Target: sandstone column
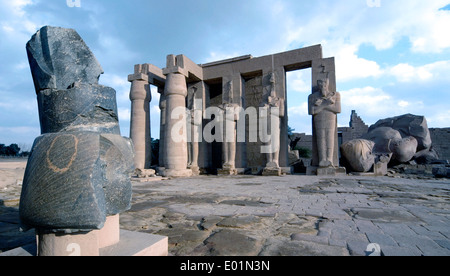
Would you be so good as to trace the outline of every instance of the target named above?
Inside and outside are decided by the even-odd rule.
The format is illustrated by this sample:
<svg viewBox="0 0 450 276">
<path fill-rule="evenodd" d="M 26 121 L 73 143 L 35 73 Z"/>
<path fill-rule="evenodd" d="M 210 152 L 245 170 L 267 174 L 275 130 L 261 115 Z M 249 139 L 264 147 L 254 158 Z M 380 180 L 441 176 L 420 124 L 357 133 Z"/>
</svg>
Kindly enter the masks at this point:
<svg viewBox="0 0 450 276">
<path fill-rule="evenodd" d="M 188 156 L 187 151 L 187 137 L 186 114 L 186 102 L 187 90 L 186 77 L 187 73 L 183 68 L 179 66 L 176 57 L 170 54 L 167 58 L 167 67 L 163 71 L 164 75 L 166 75 L 166 83 L 164 93 L 166 101 L 166 119 L 164 144 L 165 148 L 164 155 L 165 169 L 165 176 L 179 177 L 192 175 L 192 171 L 187 169 Z"/>
<path fill-rule="evenodd" d="M 148 80 L 148 76 L 146 74 L 142 74 L 142 65 L 136 65 L 135 70 L 135 74 L 129 76 L 128 80 L 132 83 L 130 95 L 131 105 L 131 116 L 130 137 L 134 143 L 135 153 L 135 167 L 138 169 L 149 169 L 151 165 L 151 144 L 150 121 L 150 113 L 149 104 L 151 100 L 151 93 Z"/>
</svg>

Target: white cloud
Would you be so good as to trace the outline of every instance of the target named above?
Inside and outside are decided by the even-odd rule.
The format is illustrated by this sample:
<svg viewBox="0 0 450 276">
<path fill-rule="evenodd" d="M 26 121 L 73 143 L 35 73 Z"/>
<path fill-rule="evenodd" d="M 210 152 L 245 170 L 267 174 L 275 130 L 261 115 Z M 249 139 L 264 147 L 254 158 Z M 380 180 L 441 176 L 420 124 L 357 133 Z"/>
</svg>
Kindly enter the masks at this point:
<svg viewBox="0 0 450 276">
<path fill-rule="evenodd" d="M 130 109 L 124 108 L 118 108 L 119 121 L 120 121 L 122 125 L 122 122 L 130 122 L 131 120 L 131 113 Z"/>
<path fill-rule="evenodd" d="M 364 113 L 373 116 L 378 116 L 381 114 L 388 114 L 394 110 L 395 110 L 393 102 L 392 96 L 388 94 L 381 89 L 368 86 L 369 87 L 351 89 L 351 90 L 341 92 L 342 102 L 343 107 L 347 109 L 352 110 L 364 111 Z"/>
<path fill-rule="evenodd" d="M 130 101 L 129 96 L 131 84 L 127 79 L 127 76 L 121 76 L 114 74 L 113 74 L 106 73 L 102 75 L 100 79 L 100 83 L 104 85 L 112 88 L 116 90 L 116 95 L 117 101 L 119 106 L 126 106 L 131 104 Z"/>
<path fill-rule="evenodd" d="M 287 73 L 287 82 L 288 80 L 287 88 L 290 92 L 307 93 L 311 93 L 312 88 L 311 81 L 311 70 L 309 69 L 307 70 L 299 70 Z"/>
<path fill-rule="evenodd" d="M 299 106 L 290 107 L 288 110 L 289 117 L 290 116 L 309 116 L 308 111 L 308 104 L 306 101 Z"/>
<path fill-rule="evenodd" d="M 431 124 L 434 127 L 441 127 L 446 128 L 444 127 L 449 127 L 450 117 L 450 110 L 442 110 L 441 108 L 441 111 L 436 111 L 435 109 L 435 113 L 428 117 L 427 116 L 427 121 L 430 127 Z"/>
<path fill-rule="evenodd" d="M 423 82 L 428 81 L 437 81 L 448 80 L 448 72 L 450 72 L 450 60 L 445 61 L 441 61 L 421 66 L 415 67 L 411 65 L 406 63 L 402 63 L 395 66 L 389 69 L 388 73 L 396 77 L 399 82 L 415 82 L 419 81 Z"/>
<path fill-rule="evenodd" d="M 358 57 L 356 53 L 359 48 L 355 45 L 344 45 L 339 48 L 336 53 L 336 76 L 338 82 L 343 82 L 358 79 L 372 77 L 378 77 L 382 75 L 383 71 L 378 64 L 374 61 L 367 60 L 362 58 Z"/>
<path fill-rule="evenodd" d="M 401 101 L 398 102 L 398 106 L 404 108 L 409 106 L 410 104 L 409 102 L 401 100 Z"/>
<path fill-rule="evenodd" d="M 0 25 L 4 35 L 5 35 L 10 39 L 6 40 L 11 43 L 16 43 L 21 42 L 27 39 L 37 30 L 38 26 L 38 22 L 35 22 L 29 19 L 28 15 L 26 14 L 25 9 L 28 6 L 34 5 L 36 1 L 30 0 L 18 0 L 12 1 L 4 0 L 0 0 L 1 11 L 0 12 Z"/>
</svg>

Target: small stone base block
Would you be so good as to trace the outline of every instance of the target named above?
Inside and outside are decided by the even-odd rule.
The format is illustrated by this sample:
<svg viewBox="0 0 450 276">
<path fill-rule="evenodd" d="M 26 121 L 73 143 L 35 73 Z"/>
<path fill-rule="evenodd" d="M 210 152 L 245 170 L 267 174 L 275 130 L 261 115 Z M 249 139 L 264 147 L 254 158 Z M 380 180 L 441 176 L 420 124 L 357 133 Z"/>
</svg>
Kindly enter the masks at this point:
<svg viewBox="0 0 450 276">
<path fill-rule="evenodd" d="M 69 256 L 99 256 L 99 240 L 98 231 L 92 231 L 84 233 L 67 234 L 51 233 L 38 233 L 37 238 L 37 255 L 45 257 L 48 256 L 62 256 L 60 257 Z"/>
<path fill-rule="evenodd" d="M 192 176 L 199 176 L 201 172 L 200 173 L 200 168 L 198 167 L 190 167 L 190 169 L 192 172 Z"/>
<path fill-rule="evenodd" d="M 388 171 L 388 163 L 386 162 L 378 162 L 374 164 L 374 172 L 375 176 L 383 176 L 387 175 Z"/>
<path fill-rule="evenodd" d="M 321 167 L 317 168 L 317 175 L 320 176 L 331 176 L 342 175 L 346 175 L 346 169 L 344 168 L 339 167 L 339 168 L 330 167 L 326 168 L 319 168 Z"/>
<path fill-rule="evenodd" d="M 161 236 L 144 233 L 121 230 L 120 235 L 120 241 L 118 244 L 100 249 L 100 256 L 164 256 L 168 256 L 168 237 Z"/>
<path fill-rule="evenodd" d="M 136 169 L 135 172 L 136 177 L 139 178 L 143 179 L 152 177 L 156 176 L 156 171 L 152 169 Z"/>
<path fill-rule="evenodd" d="M 167 177 L 191 177 L 193 174 L 192 170 L 188 169 L 182 170 L 164 169 L 166 170 L 162 171 L 162 176 Z"/>
<path fill-rule="evenodd" d="M 282 174 L 281 168 L 265 168 L 262 173 L 263 176 L 281 176 Z"/>
<path fill-rule="evenodd" d="M 238 173 L 237 169 L 223 168 L 225 169 L 218 169 L 218 172 L 217 172 L 219 176 L 233 176 L 238 175 Z"/>
<path fill-rule="evenodd" d="M 121 230 L 120 233 L 120 242 L 114 245 L 108 247 L 102 248 L 98 251 L 98 256 L 124 256 L 122 257 L 130 256 L 168 256 L 168 238 L 166 237 L 144 233 Z M 37 251 L 36 244 L 35 244 L 22 247 L 9 251 L 1 253 L 0 256 L 36 256 Z M 77 256 L 74 254 L 79 252 L 72 252 L 73 256 Z M 64 254 L 60 256 L 69 256 L 71 255 Z"/>
</svg>

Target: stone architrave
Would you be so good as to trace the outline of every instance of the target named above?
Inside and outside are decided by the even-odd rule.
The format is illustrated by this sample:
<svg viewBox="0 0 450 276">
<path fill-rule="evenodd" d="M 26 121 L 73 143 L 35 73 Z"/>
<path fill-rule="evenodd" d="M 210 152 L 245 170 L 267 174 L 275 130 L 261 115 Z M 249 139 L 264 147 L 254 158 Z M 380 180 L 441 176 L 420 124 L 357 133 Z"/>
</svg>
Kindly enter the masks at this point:
<svg viewBox="0 0 450 276">
<path fill-rule="evenodd" d="M 317 84 L 319 89 L 309 97 L 309 114 L 313 116 L 313 128 L 315 133 L 316 141 L 314 141 L 317 145 L 319 168 L 329 168 L 339 166 L 335 162 L 335 154 L 337 147 L 335 136 L 337 136 L 337 116 L 341 111 L 341 100 L 340 93 L 331 91 L 329 91 L 329 78 L 325 78 L 321 80 L 318 80 Z"/>
<path fill-rule="evenodd" d="M 100 246 L 119 242 L 117 235 L 110 241 L 103 243 L 101 235 L 93 234 L 94 231 L 112 227 L 113 229 L 106 229 L 106 233 L 117 233 L 119 224 L 115 223 L 110 227 L 108 222 L 113 216 L 118 220 L 118 215 L 131 207 L 132 190 L 129 175 L 134 169 L 133 162 L 134 155 L 131 140 L 121 136 L 119 125 L 115 91 L 111 88 L 99 85 L 98 81 L 100 66 L 84 42 L 74 30 L 46 26 L 36 33 L 26 45 L 32 74 L 36 88 L 42 135 L 35 140 L 25 173 L 20 203 L 20 211 L 21 227 L 26 230 L 35 227 L 39 240 L 39 255 L 54 255 L 66 250 L 66 242 L 93 245 L 88 248 L 82 248 L 85 255 L 98 255 Z"/>
<path fill-rule="evenodd" d="M 151 163 L 151 144 L 150 121 L 150 110 L 149 105 L 151 101 L 151 93 L 148 78 L 142 65 L 135 65 L 135 74 L 128 76 L 128 81 L 132 83 L 131 86 L 130 96 L 131 104 L 131 113 L 130 136 L 133 142 L 135 151 L 135 165 L 136 169 L 145 170 L 150 169 Z"/>
</svg>

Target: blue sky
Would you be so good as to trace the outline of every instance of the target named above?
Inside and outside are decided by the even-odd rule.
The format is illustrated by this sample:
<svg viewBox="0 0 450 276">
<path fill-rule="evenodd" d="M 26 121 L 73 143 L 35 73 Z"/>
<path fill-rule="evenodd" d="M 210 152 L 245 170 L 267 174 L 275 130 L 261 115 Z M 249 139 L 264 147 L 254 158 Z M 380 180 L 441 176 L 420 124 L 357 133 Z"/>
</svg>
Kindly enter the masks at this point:
<svg viewBox="0 0 450 276">
<path fill-rule="evenodd" d="M 450 37 L 448 29 L 450 25 L 450 0 L 382 0 L 378 1 L 366 0 L 325 0 L 311 1 L 289 0 L 170 0 L 166 1 L 146 0 L 80 0 L 81 7 L 69 7 L 66 0 L 0 0 L 0 144 L 17 143 L 30 146 L 40 131 L 36 98 L 25 49 L 26 43 L 39 28 L 45 25 L 58 26 L 76 29 L 97 57 L 105 72 L 99 83 L 116 88 L 122 134 L 128 137 L 130 111 L 128 74 L 132 73 L 134 64 L 150 63 L 163 68 L 168 54 L 184 54 L 197 63 L 204 63 L 249 54 L 256 57 L 322 43 L 325 57 L 336 57 L 338 89 L 342 96 L 343 113 L 338 118 L 340 126 L 348 126 L 351 110 L 355 110 L 370 125 L 383 118 L 409 113 L 426 116 L 430 127 L 450 127 Z M 306 99 L 311 90 L 310 69 L 288 73 L 288 96 L 290 125 L 298 132 L 311 132 L 310 118 L 307 114 Z M 152 132 L 156 138 L 159 132 L 158 94 L 153 89 L 152 114 Z"/>
</svg>

